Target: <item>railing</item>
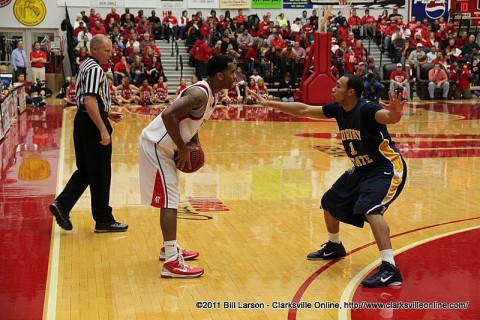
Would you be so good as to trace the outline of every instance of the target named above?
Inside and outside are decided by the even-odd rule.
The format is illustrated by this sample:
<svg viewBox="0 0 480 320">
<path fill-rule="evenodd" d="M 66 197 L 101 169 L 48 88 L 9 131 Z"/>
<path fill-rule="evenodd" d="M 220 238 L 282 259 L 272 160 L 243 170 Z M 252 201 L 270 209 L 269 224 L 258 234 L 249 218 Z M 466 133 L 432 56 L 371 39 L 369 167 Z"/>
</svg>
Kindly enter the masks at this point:
<svg viewBox="0 0 480 320">
<path fill-rule="evenodd" d="M 179 56 L 180 66 L 180 79 L 184 78 L 183 77 L 183 71 L 184 67 L 183 64 L 183 60 L 182 56 Z M 178 58 L 178 55 L 177 56 Z"/>
<path fill-rule="evenodd" d="M 179 69 L 179 52 L 178 43 L 175 39 L 175 43 L 176 59 L 176 69 L 174 70 L 178 71 Z"/>
</svg>

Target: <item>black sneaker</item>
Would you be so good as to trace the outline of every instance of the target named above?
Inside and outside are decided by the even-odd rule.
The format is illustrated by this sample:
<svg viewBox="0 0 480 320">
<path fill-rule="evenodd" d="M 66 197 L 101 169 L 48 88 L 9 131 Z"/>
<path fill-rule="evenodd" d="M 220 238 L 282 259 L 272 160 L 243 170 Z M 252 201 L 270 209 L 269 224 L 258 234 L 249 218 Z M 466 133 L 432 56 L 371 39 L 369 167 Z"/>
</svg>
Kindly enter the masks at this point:
<svg viewBox="0 0 480 320">
<path fill-rule="evenodd" d="M 50 211 L 55 218 L 58 225 L 63 229 L 68 231 L 73 229 L 73 226 L 71 222 L 68 214 L 64 209 L 62 205 L 62 204 L 55 200 L 49 207 Z"/>
<path fill-rule="evenodd" d="M 104 223 L 96 222 L 96 223 L 94 231 L 96 233 L 100 233 L 119 232 L 124 232 L 128 229 L 128 225 L 127 224 L 119 223 L 115 221 L 112 221 L 114 222 Z"/>
<path fill-rule="evenodd" d="M 362 285 L 366 287 L 371 287 L 375 288 L 378 287 L 395 286 L 399 286 L 403 284 L 403 280 L 398 268 L 390 263 L 385 261 L 382 261 L 381 265 L 376 273 L 370 277 L 362 281 Z"/>
<path fill-rule="evenodd" d="M 346 256 L 346 252 L 344 247 L 342 243 L 339 244 L 329 241 L 323 244 L 322 243 L 322 247 L 319 251 L 313 252 L 307 255 L 307 259 L 310 260 L 325 260 L 338 259 L 342 258 Z"/>
</svg>

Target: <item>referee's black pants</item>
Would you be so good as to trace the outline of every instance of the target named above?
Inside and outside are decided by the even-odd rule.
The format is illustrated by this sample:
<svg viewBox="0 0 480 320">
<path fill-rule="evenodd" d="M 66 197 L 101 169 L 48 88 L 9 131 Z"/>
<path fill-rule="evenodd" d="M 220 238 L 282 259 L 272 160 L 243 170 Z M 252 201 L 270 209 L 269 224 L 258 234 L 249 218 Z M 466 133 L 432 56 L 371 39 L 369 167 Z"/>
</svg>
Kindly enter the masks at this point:
<svg viewBox="0 0 480 320">
<path fill-rule="evenodd" d="M 87 112 L 78 111 L 74 120 L 74 130 L 73 135 L 75 152 L 77 169 L 73 174 L 62 192 L 56 199 L 62 204 L 66 212 L 70 212 L 75 204 L 88 186 L 90 186 L 91 202 L 91 208 L 93 217 L 95 221 L 105 223 L 115 221 L 112 213 L 112 209 L 109 205 L 110 188 L 111 180 L 111 166 L 112 144 L 105 146 L 100 144 L 101 138 L 99 130 L 91 119 Z M 102 113 L 102 118 L 110 135 L 113 131 L 106 113 Z"/>
</svg>

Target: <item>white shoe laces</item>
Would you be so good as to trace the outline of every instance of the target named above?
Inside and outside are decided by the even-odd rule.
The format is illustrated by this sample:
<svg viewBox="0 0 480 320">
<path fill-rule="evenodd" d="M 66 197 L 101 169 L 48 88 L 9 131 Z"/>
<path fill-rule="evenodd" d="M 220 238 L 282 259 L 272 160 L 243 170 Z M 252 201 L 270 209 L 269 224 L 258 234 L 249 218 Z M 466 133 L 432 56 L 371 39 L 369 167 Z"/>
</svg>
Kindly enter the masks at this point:
<svg viewBox="0 0 480 320">
<path fill-rule="evenodd" d="M 190 268 L 191 267 L 187 264 L 185 262 L 184 258 L 182 254 L 182 249 L 179 245 L 178 247 L 178 257 L 179 265 L 186 268 Z"/>
</svg>

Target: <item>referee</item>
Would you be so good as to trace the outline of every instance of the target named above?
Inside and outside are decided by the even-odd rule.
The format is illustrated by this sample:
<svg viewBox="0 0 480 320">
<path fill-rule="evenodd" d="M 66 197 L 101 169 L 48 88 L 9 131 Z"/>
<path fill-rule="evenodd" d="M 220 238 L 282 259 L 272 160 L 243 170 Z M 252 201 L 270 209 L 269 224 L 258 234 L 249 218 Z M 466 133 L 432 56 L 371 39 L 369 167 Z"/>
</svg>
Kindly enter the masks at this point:
<svg viewBox="0 0 480 320">
<path fill-rule="evenodd" d="M 90 56 L 81 65 L 77 77 L 76 90 L 77 94 L 76 101 L 78 109 L 74 121 L 74 128 L 73 135 L 77 169 L 73 174 L 62 192 L 50 206 L 51 213 L 55 216 L 57 224 L 65 230 L 72 230 L 73 226 L 70 220 L 70 211 L 88 186 L 90 186 L 91 202 L 91 208 L 93 217 L 96 222 L 94 232 L 100 233 L 111 232 L 122 232 L 128 230 L 128 225 L 116 222 L 112 213 L 112 209 L 109 205 L 109 199 L 111 179 L 111 161 L 112 149 L 111 138 L 112 128 L 108 119 L 116 122 L 120 121 L 122 117 L 121 113 L 110 112 L 111 103 L 107 79 L 101 65 L 109 60 L 112 50 L 112 42 L 104 35 L 97 35 L 92 38 L 90 45 Z"/>
</svg>

